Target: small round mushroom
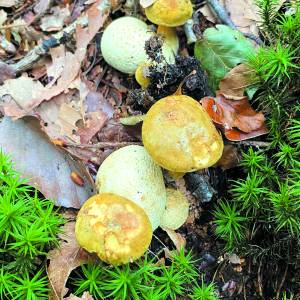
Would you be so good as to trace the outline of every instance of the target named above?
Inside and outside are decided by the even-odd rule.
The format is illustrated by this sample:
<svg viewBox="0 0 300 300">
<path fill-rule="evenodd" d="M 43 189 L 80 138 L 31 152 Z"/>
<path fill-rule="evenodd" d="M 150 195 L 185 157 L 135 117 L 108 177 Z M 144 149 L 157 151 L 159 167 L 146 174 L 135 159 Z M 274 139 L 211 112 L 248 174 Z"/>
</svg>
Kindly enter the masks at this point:
<svg viewBox="0 0 300 300">
<path fill-rule="evenodd" d="M 152 227 L 149 219 L 144 210 L 133 202 L 123 197 L 109 193 L 104 193 L 93 196 L 86 201 L 80 210 L 77 217 L 75 229 L 76 238 L 80 246 L 92 253 L 96 253 L 100 259 L 113 265 L 120 265 L 137 259 L 143 255 L 148 248 L 152 237 Z"/>
<path fill-rule="evenodd" d="M 166 190 L 161 169 L 153 160 L 144 147 L 136 145 L 130 145 L 117 150 L 108 156 L 101 165 L 98 171 L 96 179 L 96 186 L 100 194 L 101 193 L 113 193 L 129 199 L 144 209 L 150 220 L 154 231 L 160 224 L 160 221 L 165 209 L 167 199 L 166 198 Z"/>
<path fill-rule="evenodd" d="M 124 16 L 113 21 L 105 28 L 101 41 L 101 50 L 103 57 L 107 63 L 119 71 L 129 74 L 134 74 L 139 65 L 148 61 L 148 58 L 145 49 L 145 42 L 155 35 L 155 32 L 151 31 L 146 23 L 134 17 Z M 174 47 L 168 43 L 164 42 L 162 49 L 163 55 L 168 63 L 174 63 L 175 59 Z M 174 41 L 174 36 L 171 37 Z"/>
<path fill-rule="evenodd" d="M 167 195 L 167 202 L 166 209 L 162 217 L 160 227 L 175 230 L 182 226 L 184 224 L 188 217 L 189 209 L 189 204 L 187 199 L 184 194 L 180 191 L 175 189 L 168 188 L 166 189 Z"/>
<path fill-rule="evenodd" d="M 147 17 L 151 22 L 155 24 L 160 25 L 171 27 L 181 26 L 191 17 L 193 12 L 193 8 L 192 4 L 190 0 L 157 0 L 150 6 L 145 8 L 145 13 Z"/>
<path fill-rule="evenodd" d="M 142 138 L 144 146 L 148 152 L 157 164 L 166 169 L 173 172 L 182 173 L 190 172 L 209 167 L 213 165 L 220 159 L 223 149 L 223 141 L 221 136 L 218 132 L 209 116 L 199 103 L 191 97 L 183 95 L 171 95 L 160 100 L 155 103 L 146 114 L 142 127 Z"/>
</svg>

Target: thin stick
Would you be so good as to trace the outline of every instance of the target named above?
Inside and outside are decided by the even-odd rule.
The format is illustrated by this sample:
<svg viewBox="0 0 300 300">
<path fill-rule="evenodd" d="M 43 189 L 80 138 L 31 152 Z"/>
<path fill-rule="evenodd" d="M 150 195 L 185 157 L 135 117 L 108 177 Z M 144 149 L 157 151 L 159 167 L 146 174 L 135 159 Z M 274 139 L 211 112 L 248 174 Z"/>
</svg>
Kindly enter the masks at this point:
<svg viewBox="0 0 300 300">
<path fill-rule="evenodd" d="M 263 147 L 267 148 L 270 147 L 271 143 L 267 142 L 257 141 L 240 141 L 237 143 L 246 145 L 250 146 Z M 228 142 L 231 144 L 235 144 L 238 142 Z"/>
<path fill-rule="evenodd" d="M 207 0 L 207 2 L 211 9 L 220 21 L 224 24 L 228 26 L 233 29 L 238 30 L 236 26 L 226 11 L 224 7 L 220 4 L 218 0 Z M 242 33 L 244 36 L 254 41 L 259 45 L 260 45 L 264 44 L 262 40 L 258 37 L 252 34 L 248 33 Z"/>
<path fill-rule="evenodd" d="M 66 143 L 65 145 L 66 147 L 85 148 L 115 148 L 124 147 L 130 145 L 142 145 L 142 143 L 140 142 L 98 142 L 100 143 L 92 144 L 84 144 Z"/>
</svg>

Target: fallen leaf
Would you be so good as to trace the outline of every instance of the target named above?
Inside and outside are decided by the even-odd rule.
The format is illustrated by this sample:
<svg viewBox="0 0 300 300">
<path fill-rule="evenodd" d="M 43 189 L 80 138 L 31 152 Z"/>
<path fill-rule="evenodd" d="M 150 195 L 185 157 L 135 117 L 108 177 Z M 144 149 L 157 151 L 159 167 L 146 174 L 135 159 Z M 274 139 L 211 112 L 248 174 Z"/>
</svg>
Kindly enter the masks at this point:
<svg viewBox="0 0 300 300">
<path fill-rule="evenodd" d="M 3 62 L 0 62 L 0 84 L 1 84 L 6 80 L 11 79 L 15 77 L 15 71 L 12 67 L 7 64 Z M 2 88 L 1 86 L 0 89 Z"/>
<path fill-rule="evenodd" d="M 228 72 L 224 78 L 220 81 L 218 94 L 219 93 L 223 94 L 226 98 L 234 100 L 240 100 L 244 98 L 244 93 L 246 88 L 253 84 L 255 79 L 253 78 L 252 73 L 248 66 L 244 64 L 240 64 L 235 67 Z"/>
<path fill-rule="evenodd" d="M 39 0 L 35 5 L 33 9 L 33 10 L 37 15 L 41 15 L 45 13 L 49 7 L 52 1 L 53 0 Z"/>
<path fill-rule="evenodd" d="M 241 158 L 236 147 L 232 145 L 225 145 L 223 151 L 221 158 L 219 160 L 216 165 L 217 166 L 221 167 L 223 170 L 227 170 L 235 167 L 238 166 L 239 162 L 240 162 Z"/>
<path fill-rule="evenodd" d="M 216 98 L 210 97 L 204 97 L 201 101 L 202 105 L 207 112 L 215 123 L 220 124 L 227 130 L 237 127 L 240 130 L 246 133 L 249 133 L 253 131 L 261 128 L 264 124 L 265 119 L 263 114 L 260 111 L 259 113 L 253 110 L 250 105 L 247 98 L 245 96 L 242 100 L 238 100 L 238 101 L 226 99 L 223 95 L 219 94 Z"/>
<path fill-rule="evenodd" d="M 19 1 L 17 0 L 0 0 L 0 7 L 10 7 L 15 6 L 17 5 Z"/>
<path fill-rule="evenodd" d="M 256 137 L 269 133 L 268 132 L 267 126 L 263 125 L 261 127 L 255 130 L 248 133 L 246 133 L 242 131 L 235 128 L 231 129 L 225 129 L 225 131 L 224 133 L 226 138 L 231 141 L 241 141 Z"/>
<path fill-rule="evenodd" d="M 88 292 L 84 292 L 82 296 L 81 297 L 81 298 L 78 297 L 72 294 L 68 297 L 63 299 L 66 300 L 94 300 L 94 299 Z"/>
<path fill-rule="evenodd" d="M 57 206 L 80 208 L 85 201 L 90 197 L 93 192 L 93 187 L 87 179 L 83 188 L 73 183 L 70 177 L 70 173 L 74 171 L 78 172 L 82 178 L 87 178 L 83 172 L 80 164 L 75 162 L 66 154 L 58 150 L 58 148 L 51 144 L 41 130 L 38 121 L 34 118 L 25 118 L 14 122 L 5 116 L 0 125 L 0 146 L 4 152 L 10 155 L 18 170 L 22 173 L 24 177 L 29 179 L 29 183 L 36 187 L 46 197 L 53 200 Z"/>
<path fill-rule="evenodd" d="M 219 85 L 220 80 L 224 78 L 227 73 L 234 67 L 247 59 L 251 53 L 254 53 L 254 47 L 250 41 L 244 37 L 242 33 L 225 25 L 216 25 L 216 28 L 209 28 L 204 31 L 203 38 L 195 43 L 195 57 L 200 61 L 203 68 L 208 72 L 209 82 L 213 90 L 215 91 Z"/>
<path fill-rule="evenodd" d="M 24 112 L 28 112 L 31 107 L 31 102 L 34 97 L 43 89 L 43 85 L 38 81 L 24 75 L 20 77 L 15 79 L 11 79 L 5 80 L 4 84 L 0 88 L 0 97 L 3 101 L 3 96 L 8 95 L 12 98 L 6 98 L 6 101 L 4 101 L 4 113 L 8 116 L 17 117 Z"/>
<path fill-rule="evenodd" d="M 59 236 L 61 240 L 58 248 L 51 250 L 48 254 L 48 258 L 50 261 L 47 271 L 48 276 L 51 288 L 49 300 L 61 300 L 67 294 L 68 290 L 65 285 L 72 270 L 87 262 L 92 258 L 88 252 L 87 252 L 79 246 L 76 240 L 75 233 L 75 222 L 67 222 L 63 228 L 63 233 Z"/>
<path fill-rule="evenodd" d="M 92 112 L 87 115 L 85 119 L 85 126 L 82 128 L 78 128 L 78 133 L 80 137 L 80 142 L 83 144 L 87 144 L 92 139 L 94 135 L 100 131 L 104 126 L 108 118 L 106 114 L 101 111 L 97 111 L 99 112 Z"/>
<path fill-rule="evenodd" d="M 185 238 L 179 233 L 178 233 L 173 230 L 166 228 L 162 228 L 168 235 L 170 239 L 171 239 L 175 246 L 178 251 L 179 251 L 183 248 L 185 248 L 186 242 Z"/>
<path fill-rule="evenodd" d="M 3 24 L 7 19 L 7 14 L 2 8 L 0 11 L 0 26 L 4 25 Z"/>
<path fill-rule="evenodd" d="M 68 8 L 67 7 L 63 8 L 59 7 L 60 6 L 56 6 L 51 9 L 51 15 L 48 15 L 41 18 L 41 23 L 40 28 L 44 31 L 49 32 L 58 31 L 62 29 L 64 25 L 65 20 L 70 16 L 70 12 Z"/>
</svg>

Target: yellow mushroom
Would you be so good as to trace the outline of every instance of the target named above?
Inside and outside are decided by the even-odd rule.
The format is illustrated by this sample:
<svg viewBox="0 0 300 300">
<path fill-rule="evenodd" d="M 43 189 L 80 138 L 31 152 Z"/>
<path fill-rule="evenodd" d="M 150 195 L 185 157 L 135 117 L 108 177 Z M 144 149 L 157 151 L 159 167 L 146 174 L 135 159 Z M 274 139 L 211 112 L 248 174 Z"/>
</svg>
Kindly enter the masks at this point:
<svg viewBox="0 0 300 300">
<path fill-rule="evenodd" d="M 192 4 L 190 0 L 157 0 L 150 6 L 145 8 L 145 13 L 148 19 L 154 24 L 166 26 L 170 27 L 174 27 L 182 25 L 191 17 L 193 12 L 193 8 Z"/>
<path fill-rule="evenodd" d="M 189 204 L 187 199 L 184 194 L 180 191 L 175 189 L 168 188 L 166 189 L 167 195 L 167 202 L 166 209 L 162 217 L 160 227 L 175 230 L 182 226 L 185 222 L 188 217 L 189 209 Z"/>
<path fill-rule="evenodd" d="M 182 173 L 194 171 L 212 166 L 220 159 L 223 149 L 223 141 L 221 136 L 218 132 L 209 116 L 199 103 L 191 97 L 180 95 L 171 95 L 156 102 L 147 113 L 144 120 L 142 128 L 142 138 L 144 146 L 156 163 L 169 171 Z"/>
<path fill-rule="evenodd" d="M 149 218 L 143 209 L 133 202 L 123 197 L 109 193 L 104 193 L 95 195 L 87 200 L 79 211 L 76 222 L 75 233 L 79 245 L 91 253 L 96 253 L 100 259 L 113 265 L 120 265 L 137 259 L 143 255 L 148 248 L 152 237 L 152 227 Z"/>
</svg>

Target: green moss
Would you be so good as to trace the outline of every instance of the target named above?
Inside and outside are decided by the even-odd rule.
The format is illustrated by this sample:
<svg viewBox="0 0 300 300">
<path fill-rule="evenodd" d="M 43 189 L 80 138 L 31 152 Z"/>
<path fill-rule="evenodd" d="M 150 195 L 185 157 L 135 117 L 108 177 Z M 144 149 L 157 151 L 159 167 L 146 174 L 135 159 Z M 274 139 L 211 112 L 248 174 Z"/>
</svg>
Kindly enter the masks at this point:
<svg viewBox="0 0 300 300">
<path fill-rule="evenodd" d="M 54 204 L 49 200 L 41 197 L 36 189 L 26 183 L 26 182 L 15 169 L 8 156 L 0 151 L 0 256 L 1 263 L 0 280 L 0 299 L 25 299 L 29 300 L 34 299 L 47 299 L 48 289 L 48 282 L 45 276 L 44 263 L 46 253 L 58 244 L 58 240 L 57 236 L 64 221 L 54 208 Z"/>
</svg>

